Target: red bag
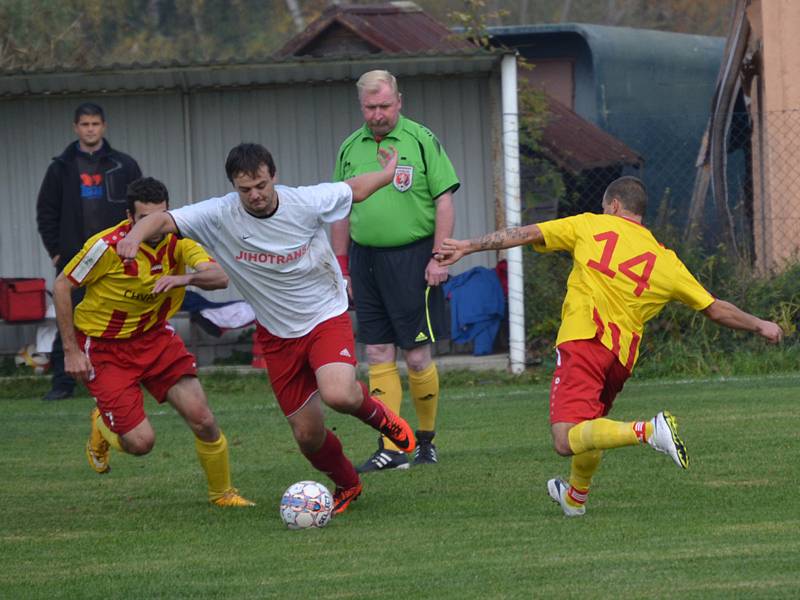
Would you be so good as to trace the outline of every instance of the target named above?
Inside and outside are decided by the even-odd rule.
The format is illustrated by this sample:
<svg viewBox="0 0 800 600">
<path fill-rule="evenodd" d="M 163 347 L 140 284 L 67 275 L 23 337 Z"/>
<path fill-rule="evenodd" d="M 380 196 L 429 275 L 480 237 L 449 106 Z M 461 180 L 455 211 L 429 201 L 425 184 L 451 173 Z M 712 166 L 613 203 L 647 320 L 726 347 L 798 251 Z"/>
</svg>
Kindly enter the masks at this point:
<svg viewBox="0 0 800 600">
<path fill-rule="evenodd" d="M 9 321 L 25 321 L 40 320 L 44 318 L 46 310 L 46 303 L 45 299 L 46 289 L 45 280 L 41 278 L 0 278 L 0 318 Z"/>
</svg>

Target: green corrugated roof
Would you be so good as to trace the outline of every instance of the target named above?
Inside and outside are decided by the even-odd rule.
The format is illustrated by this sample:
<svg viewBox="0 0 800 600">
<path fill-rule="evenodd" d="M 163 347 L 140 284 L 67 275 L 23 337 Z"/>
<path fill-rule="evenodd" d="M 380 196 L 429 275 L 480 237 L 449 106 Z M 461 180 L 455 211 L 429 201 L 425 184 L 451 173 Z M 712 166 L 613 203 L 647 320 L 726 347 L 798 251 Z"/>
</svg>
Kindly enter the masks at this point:
<svg viewBox="0 0 800 600">
<path fill-rule="evenodd" d="M 561 24 L 490 28 L 493 42 L 514 48 L 533 62 L 546 59 L 569 59 L 573 61 L 575 111 L 625 143 L 644 158 L 644 178 L 651 192 L 650 213 L 655 212 L 659 200 L 669 194 L 675 207 L 683 207 L 688 203 L 694 177 L 694 162 L 709 113 L 715 82 L 724 51 L 724 38 L 620 27 L 567 23 Z"/>
</svg>

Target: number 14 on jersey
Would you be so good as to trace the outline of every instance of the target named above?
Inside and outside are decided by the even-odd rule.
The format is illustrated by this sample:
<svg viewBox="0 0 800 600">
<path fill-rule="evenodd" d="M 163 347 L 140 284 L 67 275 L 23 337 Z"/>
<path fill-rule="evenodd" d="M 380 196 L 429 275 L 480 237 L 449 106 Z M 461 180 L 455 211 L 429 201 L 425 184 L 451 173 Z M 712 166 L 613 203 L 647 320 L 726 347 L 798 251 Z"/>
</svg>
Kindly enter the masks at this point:
<svg viewBox="0 0 800 600">
<path fill-rule="evenodd" d="M 589 260 L 586 265 L 613 279 L 619 272 L 636 284 L 634 295 L 639 296 L 650 287 L 649 280 L 656 262 L 656 255 L 651 252 L 645 252 L 629 259 L 618 263 L 615 270 L 611 267 L 614 260 L 614 255 L 619 239 L 619 234 L 613 230 L 594 235 L 594 239 L 604 245 L 599 262 L 595 260 Z M 633 271 L 639 264 L 643 265 L 640 272 Z"/>
</svg>

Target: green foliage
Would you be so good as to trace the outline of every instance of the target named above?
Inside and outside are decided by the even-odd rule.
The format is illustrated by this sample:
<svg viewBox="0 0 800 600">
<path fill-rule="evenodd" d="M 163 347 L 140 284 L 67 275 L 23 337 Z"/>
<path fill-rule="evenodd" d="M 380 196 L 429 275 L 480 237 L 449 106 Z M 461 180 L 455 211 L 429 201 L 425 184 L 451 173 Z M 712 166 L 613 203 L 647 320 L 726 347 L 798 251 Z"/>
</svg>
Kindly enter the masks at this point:
<svg viewBox="0 0 800 600">
<path fill-rule="evenodd" d="M 491 45 L 488 30 L 490 25 L 508 14 L 507 10 L 490 10 L 487 0 L 463 0 L 463 10 L 452 10 L 447 14 L 448 20 L 452 27 L 461 29 L 465 38 L 485 49 L 490 49 Z"/>
<path fill-rule="evenodd" d="M 796 368 L 800 345 L 796 332 L 800 310 L 800 262 L 790 265 L 780 272 L 759 275 L 748 265 L 730 258 L 730 254 L 721 247 L 712 254 L 705 254 L 697 245 L 680 242 L 676 231 L 668 225 L 655 232 L 657 239 L 677 252 L 689 269 L 714 296 L 731 302 L 748 312 L 779 323 L 787 336 L 780 348 L 769 347 L 762 338 L 751 333 L 731 330 L 717 325 L 698 313 L 678 303 L 671 303 L 655 318 L 647 324 L 636 371 L 637 376 L 661 376 L 780 372 Z M 524 254 L 526 326 L 530 348 L 537 354 L 551 353 L 560 321 L 560 312 L 572 259 L 568 254 L 540 255 L 527 248 Z"/>
<path fill-rule="evenodd" d="M 290 15 L 283 0 L 234 0 L 230 2 L 196 0 L 3 0 L 0 9 L 0 68 L 34 70 L 60 66 L 92 68 L 99 65 L 141 63 L 176 60 L 202 62 L 267 56 L 295 34 Z M 306 0 L 302 4 L 307 20 L 315 19 L 328 3 L 323 0 Z"/>
<path fill-rule="evenodd" d="M 116 63 L 124 64 L 174 60 L 203 62 L 230 59 L 238 60 L 266 56 L 297 34 L 285 0 L 0 0 L 0 69 L 39 70 L 57 67 L 88 68 Z M 600 2 L 593 0 L 543 0 L 499 3 L 495 0 L 416 0 L 424 10 L 450 27 L 462 27 L 477 41 L 485 45 L 487 26 L 567 21 L 617 25 L 716 35 L 724 34 L 730 11 L 729 3 L 724 0 L 635 0 Z M 331 4 L 330 0 L 296 0 L 307 24 Z M 357 0 L 355 4 L 370 4 L 376 0 Z"/>
<path fill-rule="evenodd" d="M 16 375 L 19 370 L 16 364 L 12 355 L 0 356 L 0 377 L 5 377 L 12 376 Z"/>
</svg>

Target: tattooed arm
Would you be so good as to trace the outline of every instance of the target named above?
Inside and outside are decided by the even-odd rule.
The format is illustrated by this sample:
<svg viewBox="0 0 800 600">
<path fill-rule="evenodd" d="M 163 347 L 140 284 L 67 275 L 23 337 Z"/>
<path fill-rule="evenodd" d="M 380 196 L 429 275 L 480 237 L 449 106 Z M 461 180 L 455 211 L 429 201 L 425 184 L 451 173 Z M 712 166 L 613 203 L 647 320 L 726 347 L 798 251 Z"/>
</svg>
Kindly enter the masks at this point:
<svg viewBox="0 0 800 600">
<path fill-rule="evenodd" d="M 497 250 L 530 244 L 540 245 L 544 243 L 544 237 L 538 225 L 532 224 L 526 226 L 510 228 L 493 232 L 477 238 L 466 240 L 445 239 L 435 254 L 435 259 L 445 266 L 453 264 L 465 256 L 474 252 L 490 250 Z"/>
</svg>

